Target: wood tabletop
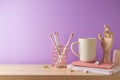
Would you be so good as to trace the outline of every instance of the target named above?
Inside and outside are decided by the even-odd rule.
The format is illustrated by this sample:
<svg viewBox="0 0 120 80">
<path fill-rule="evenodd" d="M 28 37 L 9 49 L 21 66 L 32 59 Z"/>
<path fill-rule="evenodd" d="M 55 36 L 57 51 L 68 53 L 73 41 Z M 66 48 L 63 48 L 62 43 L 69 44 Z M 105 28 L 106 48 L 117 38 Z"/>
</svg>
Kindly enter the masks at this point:
<svg viewBox="0 0 120 80">
<path fill-rule="evenodd" d="M 34 65 L 36 64 L 32 65 L 33 64 L 26 65 L 28 64 L 24 65 L 26 64 L 21 65 L 17 64 L 12 65 L 4 64 L 5 65 L 0 65 L 0 80 L 43 80 L 41 79 L 50 80 L 62 80 L 60 79 L 67 80 L 74 80 L 72 79 L 79 80 L 77 79 L 84 80 L 120 80 L 120 72 L 109 76 L 110 75 L 106 75 L 91 73 L 87 73 L 78 71 L 74 71 L 70 73 L 69 71 L 68 73 L 66 68 L 54 68 L 50 66 L 48 68 L 44 68 L 44 66 L 42 65 Z"/>
</svg>

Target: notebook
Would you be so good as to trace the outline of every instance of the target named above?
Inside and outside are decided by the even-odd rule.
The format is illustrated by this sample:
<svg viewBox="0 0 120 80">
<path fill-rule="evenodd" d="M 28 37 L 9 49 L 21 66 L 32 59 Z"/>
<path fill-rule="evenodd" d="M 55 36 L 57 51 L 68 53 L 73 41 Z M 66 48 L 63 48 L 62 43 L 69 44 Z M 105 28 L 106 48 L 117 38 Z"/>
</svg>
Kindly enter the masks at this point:
<svg viewBox="0 0 120 80">
<path fill-rule="evenodd" d="M 73 64 L 72 65 L 76 66 L 80 66 L 89 67 L 97 68 L 110 69 L 115 65 L 111 63 L 112 64 L 106 64 L 100 63 L 102 64 L 98 65 L 93 62 L 89 63 L 79 61 L 75 61 L 71 63 Z"/>
<path fill-rule="evenodd" d="M 88 67 L 79 66 L 75 66 L 71 64 L 69 64 L 68 66 L 67 64 L 67 69 L 71 69 L 77 71 L 87 71 L 93 73 L 103 74 L 107 75 L 111 75 L 120 71 L 120 66 L 114 66 L 113 68 L 109 69 L 96 68 Z"/>
</svg>

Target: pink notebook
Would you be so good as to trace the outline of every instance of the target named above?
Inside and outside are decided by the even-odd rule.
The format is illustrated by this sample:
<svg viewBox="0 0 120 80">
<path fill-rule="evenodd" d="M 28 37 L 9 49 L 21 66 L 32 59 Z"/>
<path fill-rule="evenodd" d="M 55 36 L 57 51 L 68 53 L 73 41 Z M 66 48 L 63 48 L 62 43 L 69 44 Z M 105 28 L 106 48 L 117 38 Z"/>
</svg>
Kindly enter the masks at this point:
<svg viewBox="0 0 120 80">
<path fill-rule="evenodd" d="M 77 66 L 81 66 L 88 67 L 97 68 L 110 69 L 115 65 L 111 63 L 112 64 L 103 64 L 103 63 L 99 65 L 98 65 L 93 62 L 94 63 L 88 63 L 79 61 L 76 61 L 72 62 L 72 65 Z"/>
</svg>

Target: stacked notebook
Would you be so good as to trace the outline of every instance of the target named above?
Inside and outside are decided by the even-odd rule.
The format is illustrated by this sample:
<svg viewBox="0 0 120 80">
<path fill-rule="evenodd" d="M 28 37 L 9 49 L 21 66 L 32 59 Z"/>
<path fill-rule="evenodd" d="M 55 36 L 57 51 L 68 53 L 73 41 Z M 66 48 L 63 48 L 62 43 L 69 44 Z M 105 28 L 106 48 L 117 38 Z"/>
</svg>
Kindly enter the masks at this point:
<svg viewBox="0 0 120 80">
<path fill-rule="evenodd" d="M 120 71 L 120 66 L 114 66 L 114 64 L 110 63 L 112 64 L 102 64 L 98 65 L 93 62 L 94 63 L 87 63 L 79 61 L 73 61 L 75 62 L 71 62 L 73 63 L 66 66 L 68 67 L 66 68 L 78 71 L 87 71 L 92 73 L 96 73 L 108 75 L 111 75 Z"/>
</svg>

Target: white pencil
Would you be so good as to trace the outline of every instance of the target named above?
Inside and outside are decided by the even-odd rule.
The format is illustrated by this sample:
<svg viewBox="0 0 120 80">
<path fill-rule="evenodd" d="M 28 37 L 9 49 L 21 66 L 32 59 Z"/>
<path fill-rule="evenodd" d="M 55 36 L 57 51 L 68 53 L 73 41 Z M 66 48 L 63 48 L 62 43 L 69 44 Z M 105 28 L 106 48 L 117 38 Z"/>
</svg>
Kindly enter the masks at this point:
<svg viewBox="0 0 120 80">
<path fill-rule="evenodd" d="M 56 32 L 57 42 L 57 44 L 60 48 L 60 43 L 59 36 L 58 32 Z"/>
</svg>

